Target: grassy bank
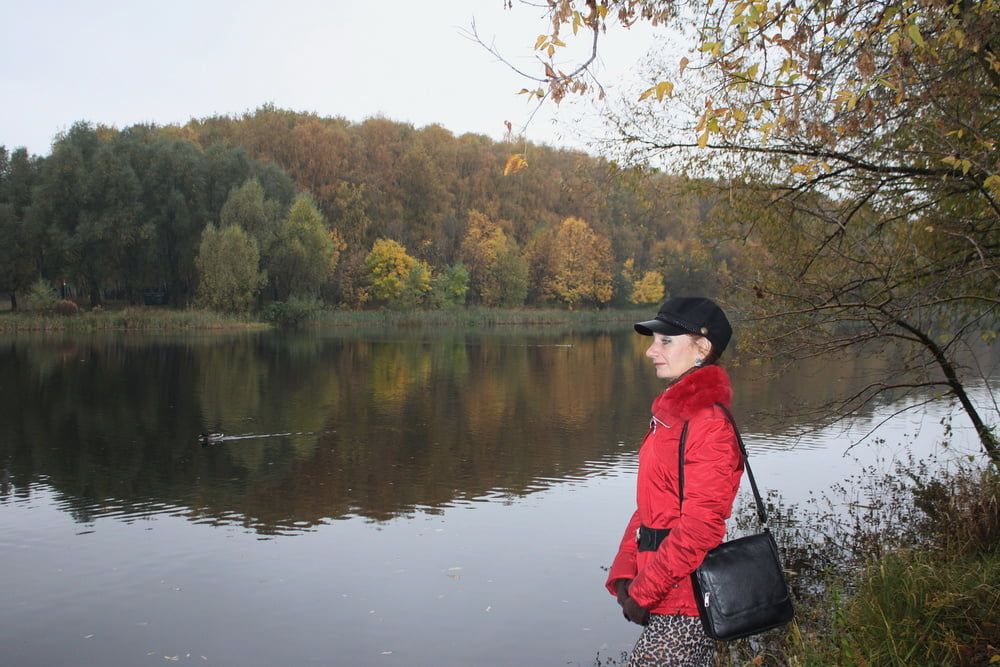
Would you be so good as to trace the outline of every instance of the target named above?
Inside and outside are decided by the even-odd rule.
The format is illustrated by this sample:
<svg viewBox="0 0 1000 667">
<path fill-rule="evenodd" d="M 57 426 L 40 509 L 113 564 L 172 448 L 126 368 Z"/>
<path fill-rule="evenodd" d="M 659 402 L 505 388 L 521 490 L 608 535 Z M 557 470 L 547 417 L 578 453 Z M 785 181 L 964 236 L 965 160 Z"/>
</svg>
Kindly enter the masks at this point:
<svg viewBox="0 0 1000 667">
<path fill-rule="evenodd" d="M 573 311 L 554 309 L 493 309 L 472 307 L 468 308 L 421 311 L 395 311 L 391 310 L 361 311 L 337 310 L 320 312 L 314 321 L 322 326 L 383 327 L 387 326 L 470 327 L 552 325 L 572 325 L 587 326 L 614 325 L 624 322 L 630 322 L 651 317 L 650 309 L 612 310 L 585 310 Z"/>
<path fill-rule="evenodd" d="M 70 316 L 64 316 L 48 313 L 0 313 L 0 333 L 57 332 L 140 331 L 149 332 L 197 330 L 256 330 L 268 328 L 269 325 L 246 318 L 199 310 L 175 310 L 163 308 L 148 308 L 136 307 L 117 310 L 89 311 Z"/>
<path fill-rule="evenodd" d="M 1000 665 L 1000 473 L 963 464 L 948 471 L 911 462 L 898 467 L 893 474 L 877 475 L 870 469 L 840 490 L 836 497 L 823 497 L 805 507 L 787 506 L 772 499 L 771 520 L 796 603 L 796 618 L 792 626 L 747 639 L 718 645 L 716 667 L 964 667 Z M 626 665 L 628 655 L 598 655 L 593 664 L 601 667 Z M 739 509 L 736 521 L 743 529 L 756 524 L 751 504 Z"/>
<path fill-rule="evenodd" d="M 965 465 L 946 473 L 910 462 L 890 475 L 865 478 L 864 488 L 844 492 L 844 498 L 811 508 L 778 508 L 786 567 L 794 573 L 789 577 L 797 598 L 797 619 L 792 628 L 728 646 L 720 658 L 719 665 L 786 665 L 798 667 L 855 666 L 907 666 L 911 665 L 962 666 L 1000 664 L 1000 474 Z"/>
<path fill-rule="evenodd" d="M 459 309 L 420 311 L 376 310 L 368 311 L 326 310 L 310 313 L 308 321 L 302 321 L 302 326 L 368 328 L 374 329 L 405 326 L 465 328 L 556 325 L 569 328 L 612 328 L 650 316 L 649 309 L 635 310 L 586 310 L 572 311 L 553 309 L 508 309 L 464 308 Z M 45 332 L 149 331 L 220 330 L 257 330 L 269 328 L 273 324 L 262 321 L 260 315 L 236 316 L 201 310 L 180 310 L 165 308 L 130 307 L 126 308 L 83 312 L 69 317 L 50 313 L 18 312 L 0 312 L 0 333 Z"/>
</svg>

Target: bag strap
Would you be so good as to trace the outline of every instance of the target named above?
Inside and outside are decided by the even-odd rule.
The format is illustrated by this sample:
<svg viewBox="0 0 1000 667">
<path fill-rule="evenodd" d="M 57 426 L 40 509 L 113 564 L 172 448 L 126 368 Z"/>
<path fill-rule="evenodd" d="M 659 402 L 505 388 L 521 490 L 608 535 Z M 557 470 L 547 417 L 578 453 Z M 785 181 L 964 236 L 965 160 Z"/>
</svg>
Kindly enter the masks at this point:
<svg viewBox="0 0 1000 667">
<path fill-rule="evenodd" d="M 726 406 L 721 403 L 715 403 L 723 411 L 734 430 L 741 454 L 742 460 L 750 481 L 756 505 L 758 518 L 763 527 L 767 529 L 767 514 L 750 465 L 748 454 L 739 429 L 732 414 Z M 679 449 L 679 466 L 678 470 L 679 488 L 679 505 L 683 504 L 684 470 L 684 455 L 689 423 L 685 421 L 680 438 Z"/>
</svg>

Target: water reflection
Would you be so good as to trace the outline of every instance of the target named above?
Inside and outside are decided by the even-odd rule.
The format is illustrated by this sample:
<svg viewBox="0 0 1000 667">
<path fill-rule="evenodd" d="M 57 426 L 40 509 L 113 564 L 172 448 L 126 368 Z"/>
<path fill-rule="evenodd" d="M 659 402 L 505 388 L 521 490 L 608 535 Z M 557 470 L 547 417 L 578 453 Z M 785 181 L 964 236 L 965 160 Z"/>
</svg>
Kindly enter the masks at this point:
<svg viewBox="0 0 1000 667">
<path fill-rule="evenodd" d="M 330 331 L 288 335 L 278 333 L 170 338 L 105 338 L 0 342 L 0 403 L 8 413 L 0 426 L 0 500 L 29 496 L 39 483 L 56 491 L 59 506 L 84 525 L 103 515 L 132 522 L 154 514 L 173 514 L 200 523 L 247 526 L 263 535 L 295 533 L 329 521 L 358 515 L 377 522 L 416 512 L 434 513 L 461 503 L 492 502 L 634 465 L 633 455 L 644 430 L 649 401 L 660 387 L 642 358 L 645 340 L 628 333 L 427 332 L 398 330 L 389 332 Z M 828 400 L 856 382 L 881 361 L 876 357 L 840 365 L 835 376 L 828 364 L 804 365 L 796 373 L 773 378 L 763 366 L 737 367 L 732 374 L 751 449 L 826 447 L 810 421 L 766 421 L 761 415 Z M 207 429 L 227 433 L 224 441 L 203 447 L 196 436 Z"/>
</svg>

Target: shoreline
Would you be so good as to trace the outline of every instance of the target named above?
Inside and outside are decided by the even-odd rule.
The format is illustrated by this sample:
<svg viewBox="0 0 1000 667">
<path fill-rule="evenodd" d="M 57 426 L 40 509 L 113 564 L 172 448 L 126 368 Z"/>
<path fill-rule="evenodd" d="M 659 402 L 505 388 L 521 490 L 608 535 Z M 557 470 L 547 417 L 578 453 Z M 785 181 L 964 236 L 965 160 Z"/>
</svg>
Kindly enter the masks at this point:
<svg viewBox="0 0 1000 667">
<path fill-rule="evenodd" d="M 569 326 L 576 325 L 593 326 L 631 321 L 647 316 L 650 309 L 560 310 L 555 308 L 539 309 L 493 309 L 474 307 L 461 309 L 404 311 L 394 310 L 322 310 L 303 324 L 304 328 L 410 326 L 452 328 L 479 328 L 513 326 Z M 52 313 L 14 312 L 8 311 L 0 312 L 0 334 L 92 333 L 97 332 L 141 332 L 224 331 L 261 331 L 276 328 L 274 323 L 258 319 L 259 315 L 249 316 L 230 315 L 203 310 L 181 310 L 137 306 L 125 308 L 83 312 L 77 315 L 65 316 Z"/>
</svg>

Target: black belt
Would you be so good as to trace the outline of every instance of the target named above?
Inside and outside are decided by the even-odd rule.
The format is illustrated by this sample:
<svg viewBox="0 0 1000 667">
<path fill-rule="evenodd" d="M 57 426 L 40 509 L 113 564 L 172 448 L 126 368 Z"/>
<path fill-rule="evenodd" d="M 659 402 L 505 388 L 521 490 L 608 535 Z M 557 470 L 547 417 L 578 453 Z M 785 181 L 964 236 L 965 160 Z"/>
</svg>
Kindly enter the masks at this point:
<svg viewBox="0 0 1000 667">
<path fill-rule="evenodd" d="M 638 546 L 638 551 L 656 551 L 661 543 L 667 536 L 670 532 L 670 529 L 655 529 L 640 525 L 636 534 L 636 538 Z"/>
</svg>

